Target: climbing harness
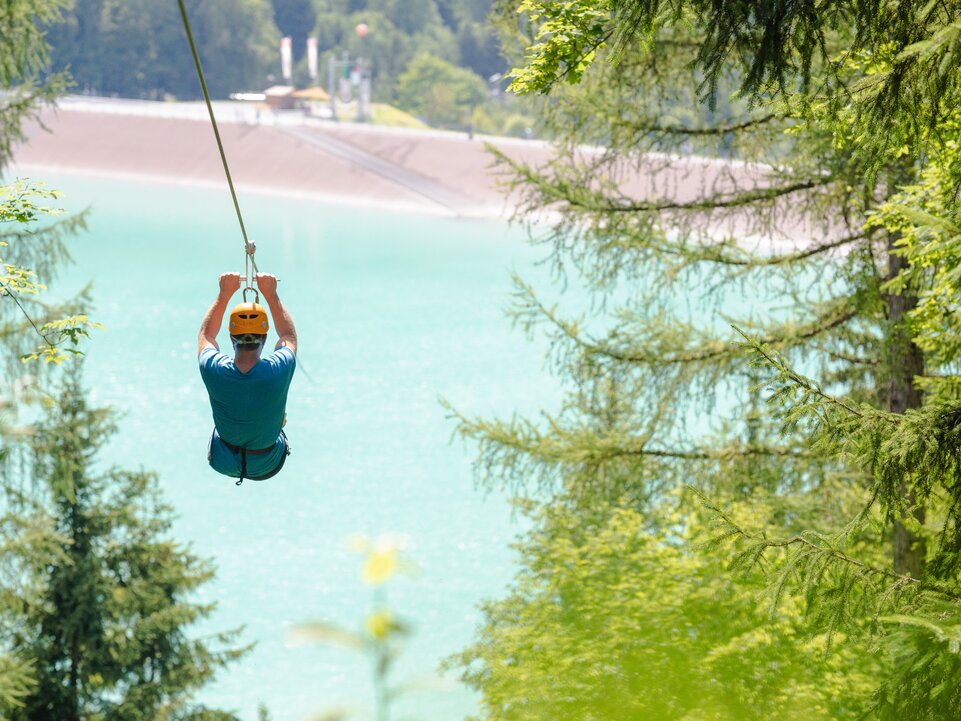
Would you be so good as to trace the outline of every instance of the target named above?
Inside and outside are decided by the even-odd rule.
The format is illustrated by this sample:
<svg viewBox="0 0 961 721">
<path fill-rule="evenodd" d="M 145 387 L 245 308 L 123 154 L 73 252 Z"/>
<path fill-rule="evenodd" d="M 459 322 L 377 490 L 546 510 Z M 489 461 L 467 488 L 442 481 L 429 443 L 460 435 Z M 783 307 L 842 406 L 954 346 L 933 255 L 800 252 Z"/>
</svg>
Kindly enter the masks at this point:
<svg viewBox="0 0 961 721">
<path fill-rule="evenodd" d="M 228 165 L 223 145 L 213 110 L 199 56 L 194 40 L 186 9 L 183 0 L 178 0 L 179 7 L 185 31 L 194 61 L 198 77 L 222 162 L 244 243 L 245 249 L 245 278 L 244 301 L 248 292 L 253 291 L 258 299 L 254 301 L 259 303 L 259 295 L 253 285 L 258 271 L 254 256 L 256 249 L 256 244 L 248 239 L 239 204 Z"/>
<path fill-rule="evenodd" d="M 279 473 L 285 464 L 287 457 L 291 454 L 291 449 L 285 432 L 281 430 L 280 436 L 284 444 L 284 452 L 278 465 L 271 471 L 266 474 L 255 476 L 251 476 L 247 474 L 247 455 L 261 455 L 273 451 L 273 446 L 262 449 L 247 449 L 230 443 L 221 438 L 220 440 L 222 444 L 235 453 L 239 453 L 241 457 L 241 467 L 240 476 L 235 483 L 236 487 L 242 485 L 245 479 L 257 481 L 267 480 Z"/>
</svg>

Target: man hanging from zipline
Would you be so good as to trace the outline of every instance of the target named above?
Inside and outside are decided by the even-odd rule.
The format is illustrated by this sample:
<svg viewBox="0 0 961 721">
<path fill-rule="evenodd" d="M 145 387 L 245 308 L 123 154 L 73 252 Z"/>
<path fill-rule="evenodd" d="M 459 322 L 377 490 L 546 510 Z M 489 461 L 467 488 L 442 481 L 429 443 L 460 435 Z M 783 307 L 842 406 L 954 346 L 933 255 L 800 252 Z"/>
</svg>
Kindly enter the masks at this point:
<svg viewBox="0 0 961 721">
<path fill-rule="evenodd" d="M 234 359 L 221 352 L 216 340 L 228 302 L 241 285 L 239 273 L 224 273 L 219 277 L 220 292 L 204 318 L 200 329 L 198 354 L 201 375 L 208 392 L 215 426 L 209 445 L 208 462 L 218 472 L 238 479 L 237 486 L 245 479 L 264 480 L 277 474 L 283 466 L 290 451 L 284 430 L 287 394 L 296 364 L 296 334 L 293 322 L 276 293 L 277 281 L 275 276 L 258 272 L 254 260 L 255 244 L 248 238 L 184 2 L 178 0 L 179 9 L 224 170 L 245 247 L 247 268 L 243 302 L 231 311 L 229 331 L 234 350 Z M 268 306 L 279 338 L 273 353 L 261 359 L 269 327 L 266 310 L 259 304 L 259 294 L 251 285 L 253 277 Z M 254 302 L 247 302 L 247 292 L 255 292 Z"/>
<path fill-rule="evenodd" d="M 279 339 L 273 352 L 265 358 L 261 357 L 269 328 L 266 309 L 259 304 L 259 294 L 249 287 L 244 290 L 244 302 L 235 306 L 230 315 L 228 328 L 234 351 L 233 359 L 221 351 L 216 341 L 228 303 L 241 284 L 240 273 L 224 273 L 219 278 L 220 291 L 201 323 L 198 347 L 200 372 L 209 396 L 215 427 L 209 444 L 208 463 L 219 473 L 238 479 L 237 486 L 245 479 L 265 480 L 280 472 L 290 451 L 286 436 L 283 430 L 288 389 L 296 366 L 296 332 L 292 319 L 277 294 L 277 278 L 271 274 L 256 273 L 257 285 L 269 309 Z M 255 302 L 245 302 L 248 290 L 256 294 Z"/>
</svg>

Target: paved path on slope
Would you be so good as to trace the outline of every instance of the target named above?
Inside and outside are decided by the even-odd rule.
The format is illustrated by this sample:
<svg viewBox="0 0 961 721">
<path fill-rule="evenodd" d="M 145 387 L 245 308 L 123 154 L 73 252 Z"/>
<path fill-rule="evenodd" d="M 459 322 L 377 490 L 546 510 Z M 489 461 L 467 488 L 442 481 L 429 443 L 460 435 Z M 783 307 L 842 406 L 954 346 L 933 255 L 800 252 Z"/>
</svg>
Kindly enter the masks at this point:
<svg viewBox="0 0 961 721">
<path fill-rule="evenodd" d="M 371 172 L 385 179 L 398 184 L 419 195 L 459 215 L 471 215 L 475 209 L 476 203 L 467 197 L 421 174 L 398 165 L 374 154 L 367 152 L 353 144 L 333 137 L 323 132 L 313 132 L 303 127 L 275 126 L 275 130 L 302 141 L 327 154 L 332 155 Z"/>
</svg>

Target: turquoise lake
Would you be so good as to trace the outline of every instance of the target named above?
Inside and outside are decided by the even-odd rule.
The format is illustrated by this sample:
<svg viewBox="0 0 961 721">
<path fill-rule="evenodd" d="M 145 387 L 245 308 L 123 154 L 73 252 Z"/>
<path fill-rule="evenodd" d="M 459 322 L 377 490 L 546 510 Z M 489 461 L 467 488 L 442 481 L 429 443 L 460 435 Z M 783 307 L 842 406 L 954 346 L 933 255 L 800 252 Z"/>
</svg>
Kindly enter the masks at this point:
<svg viewBox="0 0 961 721">
<path fill-rule="evenodd" d="M 531 343 L 503 317 L 511 292 L 510 270 L 542 282 L 547 274 L 537 263 L 543 252 L 524 244 L 524 233 L 500 223 L 439 218 L 240 193 L 249 235 L 257 240 L 259 269 L 276 274 L 299 333 L 299 365 L 289 396 L 287 429 L 293 452 L 281 476 L 239 487 L 206 467 L 206 446 L 213 420 L 196 365 L 196 337 L 201 318 L 215 296 L 220 272 L 244 268 L 242 244 L 227 189 L 219 190 L 65 175 L 41 178 L 62 191 L 66 208 L 91 207 L 90 230 L 70 244 L 76 262 L 54 286 L 65 291 L 92 281 L 95 304 L 92 314 L 106 326 L 89 348 L 85 379 L 95 402 L 122 411 L 120 430 L 105 451 L 103 463 L 157 472 L 165 497 L 178 513 L 173 535 L 216 564 L 217 576 L 201 594 L 218 608 L 197 636 L 244 626 L 241 643 L 256 643 L 255 649 L 200 694 L 200 700 L 253 721 L 262 702 L 276 721 L 296 721 L 341 706 L 369 707 L 372 695 L 367 662 L 343 649 L 286 645 L 285 630 L 301 621 L 320 620 L 359 630 L 373 597 L 360 578 L 361 557 L 347 547 L 351 534 L 404 536 L 418 573 L 389 583 L 389 603 L 416 631 L 397 663 L 394 682 L 418 681 L 422 689 L 401 699 L 393 719 L 457 720 L 476 710 L 476 697 L 452 676 L 431 679 L 440 661 L 469 644 L 480 621 L 479 601 L 500 596 L 513 575 L 511 543 L 520 530 L 504 495 L 476 490 L 472 473 L 473 448 L 451 438 L 454 425 L 438 402 L 442 397 L 469 415 L 507 417 L 557 405 L 557 383 L 545 369 L 543 344 Z"/>
</svg>

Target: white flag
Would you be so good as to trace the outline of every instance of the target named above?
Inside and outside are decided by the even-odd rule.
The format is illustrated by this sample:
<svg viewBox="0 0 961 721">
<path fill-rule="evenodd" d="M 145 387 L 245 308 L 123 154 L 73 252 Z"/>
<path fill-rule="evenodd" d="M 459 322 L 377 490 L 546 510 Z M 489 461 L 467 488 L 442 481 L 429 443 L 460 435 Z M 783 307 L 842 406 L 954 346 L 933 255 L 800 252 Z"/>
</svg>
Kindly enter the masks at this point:
<svg viewBox="0 0 961 721">
<path fill-rule="evenodd" d="M 292 42 L 290 37 L 282 37 L 280 46 L 282 70 L 282 75 L 284 79 L 289 81 L 292 76 Z"/>
<path fill-rule="evenodd" d="M 318 47 L 316 38 L 307 38 L 307 50 L 308 68 L 309 76 L 312 80 L 316 80 L 318 69 L 318 60 L 317 51 Z"/>
</svg>

